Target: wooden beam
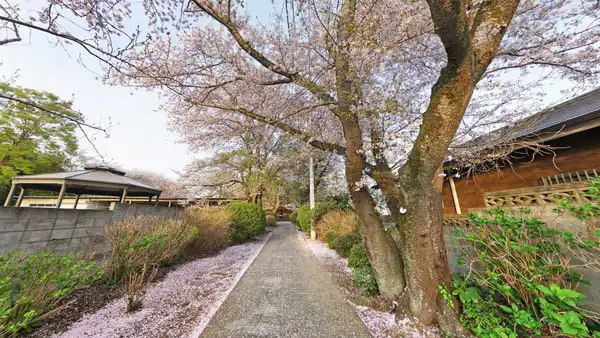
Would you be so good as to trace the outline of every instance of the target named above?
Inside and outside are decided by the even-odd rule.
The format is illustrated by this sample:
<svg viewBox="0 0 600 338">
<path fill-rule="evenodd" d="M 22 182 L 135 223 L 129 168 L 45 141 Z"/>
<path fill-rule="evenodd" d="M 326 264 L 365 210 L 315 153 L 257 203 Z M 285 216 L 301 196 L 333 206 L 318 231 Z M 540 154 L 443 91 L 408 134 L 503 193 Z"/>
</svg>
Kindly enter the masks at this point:
<svg viewBox="0 0 600 338">
<path fill-rule="evenodd" d="M 158 206 L 160 198 L 160 194 L 158 194 L 156 198 L 155 205 L 156 206 Z"/>
<path fill-rule="evenodd" d="M 63 183 L 60 190 L 56 205 L 56 209 L 60 209 L 61 206 L 63 201 L 66 189 L 66 183 Z"/>
<path fill-rule="evenodd" d="M 15 206 L 16 207 L 18 208 L 21 207 L 21 204 L 24 197 L 25 191 L 26 190 L 22 187 L 20 187 L 20 192 L 16 203 Z"/>
<path fill-rule="evenodd" d="M 16 185 L 13 181 L 10 190 L 4 204 L 4 207 L 9 207 L 12 201 L 12 197 L 13 197 Z"/>
<path fill-rule="evenodd" d="M 81 194 L 77 194 L 76 197 L 74 204 L 74 205 L 73 209 L 77 209 L 78 204 L 80 199 Z"/>
<path fill-rule="evenodd" d="M 124 204 L 126 199 L 128 189 L 126 186 L 123 190 L 120 201 L 121 204 Z"/>
<path fill-rule="evenodd" d="M 462 214 L 456 189 L 453 177 L 450 175 L 449 174 L 449 179 L 452 196 L 455 208 L 457 214 Z"/>
</svg>

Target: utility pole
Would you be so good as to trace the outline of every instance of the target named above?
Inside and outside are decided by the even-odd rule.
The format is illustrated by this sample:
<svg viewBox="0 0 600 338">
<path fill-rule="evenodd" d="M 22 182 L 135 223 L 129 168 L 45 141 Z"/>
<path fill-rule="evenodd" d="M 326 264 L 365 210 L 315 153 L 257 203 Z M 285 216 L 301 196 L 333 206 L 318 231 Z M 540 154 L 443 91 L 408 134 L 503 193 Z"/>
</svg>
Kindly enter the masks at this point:
<svg viewBox="0 0 600 338">
<path fill-rule="evenodd" d="M 309 195 L 310 193 L 309 200 L 311 218 L 310 235 L 312 240 L 316 239 L 316 234 L 314 214 L 315 202 L 315 186 L 314 167 L 314 163 L 312 155 L 309 155 L 309 168 L 310 166 L 309 173 Z"/>
</svg>

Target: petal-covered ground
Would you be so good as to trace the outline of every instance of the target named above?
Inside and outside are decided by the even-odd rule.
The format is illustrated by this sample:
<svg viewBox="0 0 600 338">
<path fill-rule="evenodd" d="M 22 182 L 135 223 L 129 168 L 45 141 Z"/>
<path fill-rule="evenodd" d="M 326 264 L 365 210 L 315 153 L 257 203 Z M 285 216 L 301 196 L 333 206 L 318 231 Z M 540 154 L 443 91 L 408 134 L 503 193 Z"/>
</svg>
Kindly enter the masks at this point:
<svg viewBox="0 0 600 338">
<path fill-rule="evenodd" d="M 194 332 L 205 326 L 267 241 L 270 234 L 265 234 L 256 241 L 227 248 L 215 256 L 196 260 L 185 264 L 170 273 L 161 281 L 150 288 L 144 298 L 142 309 L 132 313 L 125 313 L 126 299 L 121 298 L 111 302 L 97 312 L 87 315 L 72 325 L 68 331 L 52 336 L 64 338 L 84 337 L 88 338 L 127 337 L 187 337 L 194 336 Z"/>
</svg>

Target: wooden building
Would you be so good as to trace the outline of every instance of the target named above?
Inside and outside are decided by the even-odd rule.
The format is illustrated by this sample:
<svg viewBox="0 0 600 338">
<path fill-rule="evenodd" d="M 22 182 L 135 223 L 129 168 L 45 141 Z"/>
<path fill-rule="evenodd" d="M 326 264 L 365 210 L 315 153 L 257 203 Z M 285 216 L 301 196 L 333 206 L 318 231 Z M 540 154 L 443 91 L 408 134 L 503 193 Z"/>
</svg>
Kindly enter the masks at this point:
<svg viewBox="0 0 600 338">
<path fill-rule="evenodd" d="M 538 154 L 523 148 L 516 147 L 508 158 L 510 161 L 498 160 L 498 169 L 465 176 L 466 171 L 456 167 L 456 163 L 446 162 L 445 167 L 446 176 L 443 188 L 443 214 L 447 216 L 472 212 L 476 212 L 482 208 L 498 206 L 534 207 L 555 204 L 558 198 L 570 198 L 575 204 L 591 199 L 586 193 L 588 181 L 600 176 L 600 88 L 536 114 L 513 126 L 498 130 L 492 133 L 511 133 L 515 140 L 535 140 L 553 149 L 544 155 Z"/>
</svg>

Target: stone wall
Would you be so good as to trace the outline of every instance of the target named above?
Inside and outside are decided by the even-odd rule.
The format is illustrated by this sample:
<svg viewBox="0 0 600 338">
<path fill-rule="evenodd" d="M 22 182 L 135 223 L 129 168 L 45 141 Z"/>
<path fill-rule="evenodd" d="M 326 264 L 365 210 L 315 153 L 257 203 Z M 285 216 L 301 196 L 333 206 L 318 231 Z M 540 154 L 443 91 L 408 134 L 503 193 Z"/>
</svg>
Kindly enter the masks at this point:
<svg viewBox="0 0 600 338">
<path fill-rule="evenodd" d="M 90 253 L 100 253 L 105 251 L 104 226 L 110 222 L 121 221 L 127 217 L 133 217 L 145 215 L 166 218 L 179 218 L 183 209 L 139 204 L 117 204 L 114 210 L 80 210 L 58 209 L 12 208 L 6 208 L 0 207 L 0 252 L 18 250 L 24 253 L 46 251 L 63 252 L 81 250 Z"/>
</svg>

